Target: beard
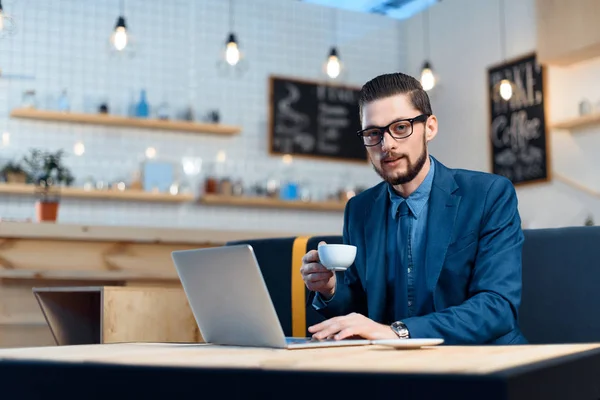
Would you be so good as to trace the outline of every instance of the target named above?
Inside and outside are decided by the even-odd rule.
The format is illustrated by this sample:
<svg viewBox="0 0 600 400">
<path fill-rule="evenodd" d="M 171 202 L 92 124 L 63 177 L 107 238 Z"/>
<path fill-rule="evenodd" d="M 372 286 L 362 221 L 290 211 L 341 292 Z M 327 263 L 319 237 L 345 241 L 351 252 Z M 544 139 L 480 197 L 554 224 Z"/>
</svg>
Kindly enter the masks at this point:
<svg viewBox="0 0 600 400">
<path fill-rule="evenodd" d="M 382 168 L 379 168 L 374 164 L 372 158 L 371 161 L 374 169 L 381 178 L 393 186 L 404 184 L 413 180 L 420 173 L 424 166 L 427 160 L 426 139 L 424 136 L 422 151 L 417 160 L 413 163 L 411 163 L 407 155 L 400 157 L 406 159 L 408 162 L 408 166 L 406 172 L 398 174 L 394 171 L 389 174 L 385 172 Z"/>
</svg>

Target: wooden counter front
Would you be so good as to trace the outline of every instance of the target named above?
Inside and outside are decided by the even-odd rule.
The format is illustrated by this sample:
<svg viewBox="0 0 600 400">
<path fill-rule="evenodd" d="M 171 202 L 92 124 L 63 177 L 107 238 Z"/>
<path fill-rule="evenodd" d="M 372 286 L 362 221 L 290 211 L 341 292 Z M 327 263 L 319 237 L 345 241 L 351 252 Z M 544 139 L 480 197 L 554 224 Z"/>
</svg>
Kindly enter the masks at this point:
<svg viewBox="0 0 600 400">
<path fill-rule="evenodd" d="M 181 287 L 171 257 L 171 252 L 175 250 L 220 246 L 229 241 L 262 238 L 294 236 L 293 233 L 259 232 L 218 230 L 107 226 L 95 226 L 41 223 L 0 222 L 0 347 L 40 346 L 53 344 L 54 340 L 32 292 L 32 287 L 77 286 L 140 286 Z"/>
</svg>

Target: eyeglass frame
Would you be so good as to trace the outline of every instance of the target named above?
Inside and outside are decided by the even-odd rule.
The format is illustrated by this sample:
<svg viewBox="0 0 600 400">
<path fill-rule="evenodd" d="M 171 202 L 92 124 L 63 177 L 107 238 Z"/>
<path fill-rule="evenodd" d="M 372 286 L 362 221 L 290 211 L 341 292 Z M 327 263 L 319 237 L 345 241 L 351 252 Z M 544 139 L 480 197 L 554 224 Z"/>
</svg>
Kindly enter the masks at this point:
<svg viewBox="0 0 600 400">
<path fill-rule="evenodd" d="M 414 132 L 414 122 L 421 122 L 425 123 L 432 114 L 421 114 L 415 117 L 403 119 L 398 119 L 393 121 L 386 126 L 383 127 L 373 126 L 357 131 L 356 133 L 363 143 L 364 147 L 371 147 L 379 145 L 382 142 L 386 132 L 390 134 L 390 136 L 396 140 L 405 139 L 411 136 Z M 394 123 L 409 121 L 411 125 L 411 133 L 406 136 L 401 137 L 397 137 L 393 135 L 389 129 Z M 380 139 L 377 143 L 368 145 L 364 142 L 364 138 L 363 133 L 367 131 L 374 129 L 378 129 L 380 133 L 379 134 Z"/>
</svg>

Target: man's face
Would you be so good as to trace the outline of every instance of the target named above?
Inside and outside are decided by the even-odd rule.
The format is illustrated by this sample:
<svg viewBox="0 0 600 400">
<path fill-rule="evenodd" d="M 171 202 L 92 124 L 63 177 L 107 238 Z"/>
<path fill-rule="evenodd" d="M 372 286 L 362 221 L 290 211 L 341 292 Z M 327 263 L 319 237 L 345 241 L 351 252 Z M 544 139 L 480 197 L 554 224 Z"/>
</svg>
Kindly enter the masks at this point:
<svg viewBox="0 0 600 400">
<path fill-rule="evenodd" d="M 428 157 L 427 142 L 436 134 L 426 135 L 426 124 L 435 124 L 435 117 L 432 117 L 433 121 L 428 120 L 424 122 L 414 122 L 412 128 L 412 135 L 402 139 L 395 139 L 390 136 L 389 131 L 385 132 L 383 139 L 380 143 L 374 146 L 366 147 L 371 162 L 376 172 L 387 182 L 393 185 L 399 185 L 412 181 L 419 173 L 425 164 Z M 416 117 L 423 114 L 411 104 L 408 95 L 402 94 L 376 100 L 363 106 L 362 113 L 362 128 L 373 127 L 384 127 L 396 120 Z M 407 130 L 410 132 L 410 123 Z M 437 129 L 437 125 L 433 128 Z"/>
</svg>

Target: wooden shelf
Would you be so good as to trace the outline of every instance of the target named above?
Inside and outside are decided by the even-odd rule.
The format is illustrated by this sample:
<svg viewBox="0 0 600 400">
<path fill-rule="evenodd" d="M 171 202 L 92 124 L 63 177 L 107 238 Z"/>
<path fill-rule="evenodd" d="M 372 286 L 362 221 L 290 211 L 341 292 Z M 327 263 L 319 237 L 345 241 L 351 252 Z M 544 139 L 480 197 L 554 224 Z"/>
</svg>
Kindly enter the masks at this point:
<svg viewBox="0 0 600 400">
<path fill-rule="evenodd" d="M 100 281 L 104 282 L 109 281 L 177 281 L 178 277 L 176 273 L 166 271 L 162 272 L 150 272 L 146 273 L 142 272 L 126 271 L 88 271 L 58 270 L 51 271 L 47 270 L 30 270 L 8 269 L 0 269 L 0 279 L 23 280 L 63 280 L 86 281 Z"/>
<path fill-rule="evenodd" d="M 237 206 L 246 207 L 269 208 L 298 209 L 321 211 L 344 211 L 345 207 L 345 203 L 337 201 L 314 202 L 294 201 L 287 201 L 276 199 L 257 197 L 246 197 L 226 196 L 209 194 L 205 194 L 200 198 L 199 202 L 207 205 L 228 206 Z"/>
<path fill-rule="evenodd" d="M 287 201 L 276 199 L 257 197 L 243 197 L 206 194 L 199 199 L 200 203 L 208 205 L 265 208 L 294 209 L 299 209 L 321 211 L 344 211 L 346 203 L 338 201 L 307 202 L 301 201 Z M 178 203 L 193 202 L 196 198 L 191 194 L 183 194 L 173 195 L 166 193 L 155 193 L 138 190 L 127 190 L 123 191 L 113 190 L 87 190 L 80 188 L 62 187 L 59 194 L 61 198 L 80 198 L 114 200 L 133 201 Z M 0 194 L 35 195 L 35 186 L 28 184 L 14 184 L 0 183 Z"/>
<path fill-rule="evenodd" d="M 551 125 L 551 128 L 556 129 L 573 129 L 596 125 L 600 125 L 600 113 L 595 113 L 562 121 Z"/>
<path fill-rule="evenodd" d="M 147 192 L 139 190 L 127 190 L 123 191 L 111 190 L 86 190 L 81 188 L 65 187 L 60 189 L 60 197 L 65 198 L 82 198 L 99 199 L 114 200 L 135 201 L 158 202 L 168 202 L 177 203 L 190 202 L 194 200 L 194 196 L 190 194 L 183 194 L 173 195 L 166 193 L 159 193 Z M 27 184 L 12 184 L 0 183 L 0 193 L 8 194 L 35 195 L 35 186 Z"/>
<path fill-rule="evenodd" d="M 179 131 L 198 133 L 207 133 L 223 135 L 232 135 L 237 134 L 241 131 L 240 127 L 225 125 L 183 121 L 152 119 L 126 117 L 107 114 L 89 114 L 69 112 L 62 112 L 32 109 L 28 108 L 20 108 L 12 111 L 10 115 L 13 118 L 17 118 L 58 122 L 90 124 L 112 126 Z"/>
</svg>

